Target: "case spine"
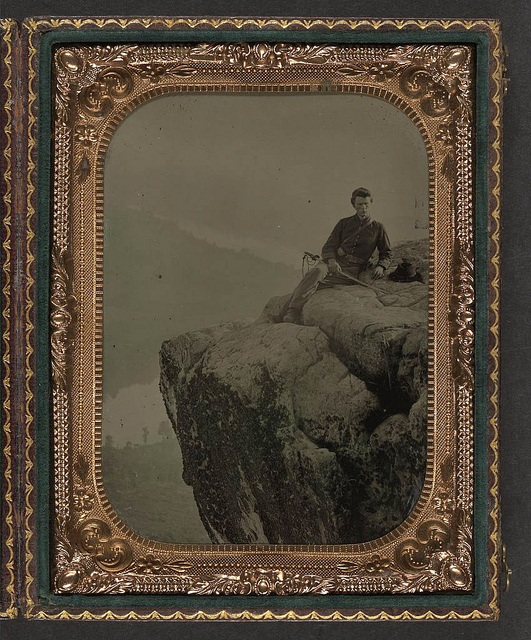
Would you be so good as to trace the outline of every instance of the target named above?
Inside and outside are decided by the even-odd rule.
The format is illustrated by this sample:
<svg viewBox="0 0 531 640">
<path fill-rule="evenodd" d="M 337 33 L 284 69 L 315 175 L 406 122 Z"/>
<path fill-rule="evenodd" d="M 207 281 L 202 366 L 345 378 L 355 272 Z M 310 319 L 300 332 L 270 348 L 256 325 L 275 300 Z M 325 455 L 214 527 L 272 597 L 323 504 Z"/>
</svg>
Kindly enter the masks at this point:
<svg viewBox="0 0 531 640">
<path fill-rule="evenodd" d="M 16 234 L 18 203 L 18 145 L 20 138 L 18 118 L 20 87 L 19 80 L 20 46 L 19 27 L 13 19 L 0 20 L 0 192 L 2 205 L 1 210 L 2 305 L 1 320 L 2 350 L 1 373 L 1 404 L 2 426 L 0 433 L 0 515 L 0 617 L 16 617 L 19 611 L 18 584 L 17 578 L 19 537 L 18 523 L 20 513 L 17 506 L 18 486 L 18 471 L 16 450 L 18 445 L 16 377 L 16 350 L 17 302 L 16 271 L 17 257 Z"/>
</svg>

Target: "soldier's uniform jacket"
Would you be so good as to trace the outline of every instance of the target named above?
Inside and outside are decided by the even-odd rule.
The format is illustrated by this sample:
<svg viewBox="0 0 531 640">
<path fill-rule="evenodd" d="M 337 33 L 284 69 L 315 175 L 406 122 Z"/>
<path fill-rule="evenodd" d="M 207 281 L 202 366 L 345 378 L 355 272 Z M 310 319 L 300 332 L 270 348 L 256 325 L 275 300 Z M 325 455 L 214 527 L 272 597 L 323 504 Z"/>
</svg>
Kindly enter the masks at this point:
<svg viewBox="0 0 531 640">
<path fill-rule="evenodd" d="M 324 262 L 334 257 L 342 263 L 350 261 L 365 265 L 369 260 L 376 249 L 378 250 L 378 265 L 388 268 L 390 263 L 391 249 L 389 238 L 383 224 L 377 221 L 362 222 L 356 214 L 342 219 L 337 223 L 322 249 L 321 255 Z M 340 247 L 347 254 L 343 259 L 336 253 Z"/>
</svg>

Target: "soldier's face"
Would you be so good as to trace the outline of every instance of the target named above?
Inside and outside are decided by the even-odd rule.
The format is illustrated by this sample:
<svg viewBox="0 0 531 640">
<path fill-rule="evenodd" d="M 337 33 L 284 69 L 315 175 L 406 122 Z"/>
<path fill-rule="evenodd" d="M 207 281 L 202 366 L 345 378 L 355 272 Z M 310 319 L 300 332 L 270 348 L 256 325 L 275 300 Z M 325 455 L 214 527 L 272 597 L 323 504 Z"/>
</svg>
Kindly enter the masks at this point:
<svg viewBox="0 0 531 640">
<path fill-rule="evenodd" d="M 366 197 L 357 196 L 351 200 L 353 206 L 356 212 L 356 214 L 360 219 L 364 220 L 369 218 L 369 208 L 371 204 L 371 197 Z"/>
</svg>

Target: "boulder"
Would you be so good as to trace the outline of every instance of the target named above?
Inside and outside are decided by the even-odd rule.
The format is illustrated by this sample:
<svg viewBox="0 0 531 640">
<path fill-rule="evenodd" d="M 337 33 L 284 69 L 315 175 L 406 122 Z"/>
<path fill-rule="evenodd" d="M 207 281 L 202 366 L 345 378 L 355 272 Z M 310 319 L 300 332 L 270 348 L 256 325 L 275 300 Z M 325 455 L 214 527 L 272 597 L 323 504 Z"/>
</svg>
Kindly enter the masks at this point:
<svg viewBox="0 0 531 640">
<path fill-rule="evenodd" d="M 179 336 L 162 344 L 160 386 L 167 412 L 182 448 L 185 482 L 191 486 L 205 527 L 213 543 L 342 544 L 361 542 L 381 537 L 397 526 L 413 508 L 421 489 L 425 465 L 426 436 L 427 320 L 427 284 L 417 282 L 401 284 L 386 280 L 374 283 L 381 291 L 358 285 L 320 289 L 304 307 L 300 325 L 279 322 L 290 296 L 270 300 L 257 321 L 233 322 Z M 362 275 L 372 285 L 368 273 Z"/>
</svg>

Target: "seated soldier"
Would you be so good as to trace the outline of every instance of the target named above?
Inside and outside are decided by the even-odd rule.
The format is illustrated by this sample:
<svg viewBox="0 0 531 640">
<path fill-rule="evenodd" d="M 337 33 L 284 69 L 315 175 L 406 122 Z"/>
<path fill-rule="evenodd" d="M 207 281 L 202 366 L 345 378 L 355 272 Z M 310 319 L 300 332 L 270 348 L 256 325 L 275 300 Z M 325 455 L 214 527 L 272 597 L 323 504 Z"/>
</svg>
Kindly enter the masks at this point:
<svg viewBox="0 0 531 640">
<path fill-rule="evenodd" d="M 322 249 L 322 259 L 314 268 L 310 269 L 293 292 L 287 311 L 283 319 L 284 322 L 298 323 L 303 306 L 320 286 L 330 286 L 334 284 L 351 285 L 356 283 L 346 276 L 358 278 L 361 272 L 365 270 L 374 251 L 378 249 L 378 262 L 373 272 L 373 279 L 380 279 L 389 266 L 391 251 L 389 239 L 383 224 L 371 219 L 369 210 L 372 200 L 370 191 L 361 187 L 354 190 L 350 199 L 356 214 L 349 217 L 341 219 L 336 225 Z"/>
</svg>

